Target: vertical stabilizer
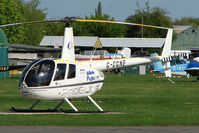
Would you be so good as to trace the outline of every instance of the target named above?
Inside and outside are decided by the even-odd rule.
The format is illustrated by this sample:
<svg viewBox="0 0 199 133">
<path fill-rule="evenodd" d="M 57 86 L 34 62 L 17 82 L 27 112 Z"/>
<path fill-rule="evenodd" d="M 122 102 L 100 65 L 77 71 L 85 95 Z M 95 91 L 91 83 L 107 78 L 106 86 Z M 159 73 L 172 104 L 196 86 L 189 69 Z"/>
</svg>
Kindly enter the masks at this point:
<svg viewBox="0 0 199 133">
<path fill-rule="evenodd" d="M 173 33 L 173 29 L 168 29 L 168 30 L 165 43 L 163 48 L 162 55 L 162 56 L 166 56 L 165 57 L 169 56 L 171 50 L 172 38 Z"/>
<path fill-rule="evenodd" d="M 74 40 L 73 31 L 72 27 L 67 27 L 65 28 L 64 39 L 62 49 L 61 59 L 65 59 L 75 61 L 75 57 L 74 46 Z"/>
<path fill-rule="evenodd" d="M 169 58 L 170 54 L 172 41 L 173 29 L 168 29 L 168 30 L 165 43 L 163 48 L 162 55 L 163 58 Z M 165 76 L 169 78 L 170 77 L 171 77 L 170 61 L 170 60 L 165 61 L 167 62 L 163 62 L 163 66 L 165 71 Z"/>
</svg>

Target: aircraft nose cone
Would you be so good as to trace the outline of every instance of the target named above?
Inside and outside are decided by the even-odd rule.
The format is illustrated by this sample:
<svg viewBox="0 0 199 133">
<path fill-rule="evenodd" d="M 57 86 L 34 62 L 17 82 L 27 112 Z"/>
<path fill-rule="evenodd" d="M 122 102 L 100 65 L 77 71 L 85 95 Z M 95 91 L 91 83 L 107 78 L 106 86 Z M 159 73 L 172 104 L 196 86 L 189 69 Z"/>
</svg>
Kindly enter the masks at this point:
<svg viewBox="0 0 199 133">
<path fill-rule="evenodd" d="M 104 81 L 104 74 L 100 71 L 98 71 L 99 73 L 100 79 L 101 77 Z"/>
<path fill-rule="evenodd" d="M 31 95 L 28 89 L 27 85 L 23 84 L 20 86 L 20 91 L 21 95 L 25 97 L 29 97 Z"/>
</svg>

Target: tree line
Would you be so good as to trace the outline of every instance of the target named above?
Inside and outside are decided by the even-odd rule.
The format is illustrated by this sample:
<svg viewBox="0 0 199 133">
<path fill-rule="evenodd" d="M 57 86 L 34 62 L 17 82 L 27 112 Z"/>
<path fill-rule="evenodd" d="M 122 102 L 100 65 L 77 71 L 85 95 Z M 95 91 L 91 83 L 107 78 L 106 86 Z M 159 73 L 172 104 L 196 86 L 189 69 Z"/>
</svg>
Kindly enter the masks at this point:
<svg viewBox="0 0 199 133">
<path fill-rule="evenodd" d="M 76 36 L 88 36 L 111 37 L 165 37 L 166 31 L 158 29 L 134 26 L 128 26 L 112 24 L 100 23 L 83 23 L 77 22 L 72 24 L 73 29 Z M 31 21 L 45 20 L 47 15 L 46 9 L 39 8 L 40 2 L 39 0 L 32 0 L 28 2 L 24 2 L 23 0 L 0 0 L 0 25 L 4 24 Z M 63 35 L 65 23 L 43 23 L 41 24 L 30 24 L 26 25 L 9 27 L 3 28 L 7 36 L 9 43 L 21 43 L 31 45 L 38 45 L 43 37 L 45 35 L 49 35 L 58 36 Z M 134 14 L 130 15 L 125 21 L 128 22 L 166 27 L 171 27 L 174 25 L 193 25 L 199 28 L 199 18 L 183 18 L 179 20 L 172 21 L 167 10 L 157 7 L 151 8 L 147 1 L 144 8 L 140 8 L 138 1 L 137 3 L 137 8 Z M 86 16 L 81 19 L 87 19 L 108 20 L 115 21 L 115 19 L 107 14 L 102 12 L 102 7 L 101 2 L 99 2 L 94 14 L 89 15 L 91 16 Z"/>
<path fill-rule="evenodd" d="M 38 0 L 32 0 L 29 2 L 25 2 L 22 0 L 0 0 L 0 25 L 5 24 L 21 22 L 39 20 L 43 20 L 45 19 L 47 14 L 45 11 L 45 9 L 39 9 L 38 7 L 40 3 L 40 1 Z M 9 27 L 3 28 L 4 32 L 5 32 L 9 43 L 21 43 L 33 45 L 38 45 L 39 42 L 42 38 L 44 34 L 43 33 L 45 26 L 42 24 L 29 24 L 31 25 L 26 25 Z"/>
</svg>

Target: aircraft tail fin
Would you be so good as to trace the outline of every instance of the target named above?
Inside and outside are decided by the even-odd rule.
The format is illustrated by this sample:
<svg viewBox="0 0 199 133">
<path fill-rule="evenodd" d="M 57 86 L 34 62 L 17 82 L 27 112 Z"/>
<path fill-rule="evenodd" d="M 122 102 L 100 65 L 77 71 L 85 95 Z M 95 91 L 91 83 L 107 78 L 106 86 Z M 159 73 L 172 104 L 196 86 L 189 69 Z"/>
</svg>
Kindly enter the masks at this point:
<svg viewBox="0 0 199 133">
<path fill-rule="evenodd" d="M 74 44 L 74 40 L 73 31 L 72 27 L 67 27 L 65 28 L 64 37 L 62 49 L 61 59 L 66 59 L 68 60 L 75 61 L 75 55 Z"/>
<path fill-rule="evenodd" d="M 163 67 L 165 72 L 165 76 L 169 78 L 170 77 L 171 77 L 170 61 L 171 59 L 170 54 L 172 41 L 173 29 L 168 29 L 168 30 L 165 43 L 163 48 L 162 55 L 161 55 L 163 59 L 162 62 L 163 60 Z"/>
<path fill-rule="evenodd" d="M 163 49 L 161 56 L 168 57 L 170 54 L 172 41 L 173 29 L 168 29 L 168 30 L 165 43 Z"/>
</svg>

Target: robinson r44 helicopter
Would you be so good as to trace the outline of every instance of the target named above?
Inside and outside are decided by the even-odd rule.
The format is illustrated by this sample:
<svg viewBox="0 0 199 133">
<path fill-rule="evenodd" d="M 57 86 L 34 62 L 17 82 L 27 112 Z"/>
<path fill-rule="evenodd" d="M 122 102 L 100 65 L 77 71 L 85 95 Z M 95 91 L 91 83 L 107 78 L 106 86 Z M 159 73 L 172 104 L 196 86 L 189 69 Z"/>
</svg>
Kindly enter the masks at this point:
<svg viewBox="0 0 199 133">
<path fill-rule="evenodd" d="M 66 17 L 67 18 L 56 20 L 51 20 L 37 21 L 17 23 L 11 24 L 1 25 L 0 28 L 3 27 L 15 26 L 19 25 L 36 23 L 51 22 L 65 22 L 66 24 L 64 35 L 64 39 L 61 56 L 61 59 L 47 59 L 35 60 L 25 67 L 21 75 L 20 80 L 18 86 L 20 90 L 21 95 L 26 98 L 31 99 L 35 99 L 36 101 L 30 108 L 24 111 L 33 111 L 33 108 L 42 100 L 58 100 L 62 101 L 51 111 L 55 111 L 66 101 L 70 105 L 75 112 L 79 111 L 72 103 L 70 100 L 72 98 L 81 98 L 86 97 L 98 108 L 100 112 L 104 111 L 90 96 L 95 93 L 101 89 L 103 84 L 104 78 L 104 74 L 101 72 L 104 70 L 120 68 L 135 65 L 142 64 L 146 64 L 158 61 L 163 61 L 165 68 L 165 73 L 167 78 L 171 77 L 170 65 L 169 58 L 169 54 L 171 47 L 171 43 L 172 39 L 173 29 L 164 27 L 155 26 L 139 24 L 123 22 L 110 21 L 98 20 L 91 20 L 77 19 Z M 126 25 L 132 26 L 134 25 L 138 26 L 142 26 L 161 29 L 168 30 L 165 42 L 161 56 L 144 57 L 113 59 L 94 61 L 88 61 L 76 62 L 75 60 L 74 43 L 73 28 L 69 26 L 73 22 L 89 22 L 108 23 Z M 16 109 L 12 106 L 12 111 L 21 111 Z"/>
</svg>

